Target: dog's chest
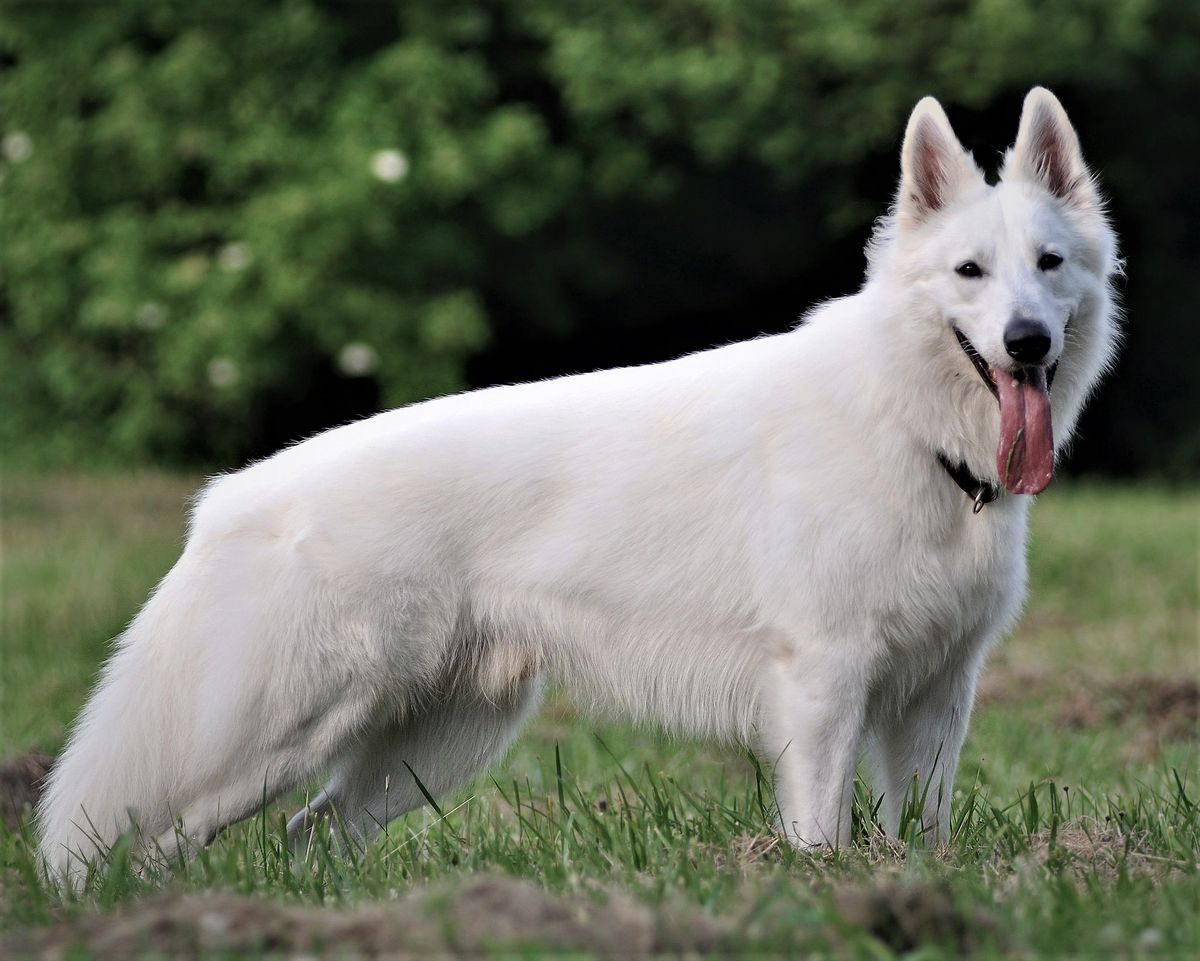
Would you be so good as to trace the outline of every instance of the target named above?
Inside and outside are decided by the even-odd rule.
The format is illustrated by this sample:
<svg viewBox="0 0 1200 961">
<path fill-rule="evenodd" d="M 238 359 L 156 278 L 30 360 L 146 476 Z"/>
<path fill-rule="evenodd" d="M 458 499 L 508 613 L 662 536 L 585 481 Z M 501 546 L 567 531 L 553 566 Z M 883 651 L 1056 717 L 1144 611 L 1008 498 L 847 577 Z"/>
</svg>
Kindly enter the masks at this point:
<svg viewBox="0 0 1200 961">
<path fill-rule="evenodd" d="M 1025 570 L 1023 524 L 982 526 L 978 521 L 996 520 L 971 517 L 976 526 L 967 529 L 963 538 L 928 544 L 918 562 L 905 567 L 879 610 L 878 630 L 881 647 L 876 676 L 879 690 L 901 698 L 950 665 L 974 662 L 984 646 L 1010 627 L 1024 598 Z"/>
<path fill-rule="evenodd" d="M 829 577 L 818 574 L 815 599 L 829 619 L 841 624 L 848 635 L 860 635 L 881 659 L 944 662 L 957 646 L 983 640 L 1008 624 L 1020 603 L 1024 589 L 1024 515 L 996 511 L 991 517 L 972 516 L 928 528 L 880 523 L 872 537 L 852 542 L 839 570 Z"/>
</svg>

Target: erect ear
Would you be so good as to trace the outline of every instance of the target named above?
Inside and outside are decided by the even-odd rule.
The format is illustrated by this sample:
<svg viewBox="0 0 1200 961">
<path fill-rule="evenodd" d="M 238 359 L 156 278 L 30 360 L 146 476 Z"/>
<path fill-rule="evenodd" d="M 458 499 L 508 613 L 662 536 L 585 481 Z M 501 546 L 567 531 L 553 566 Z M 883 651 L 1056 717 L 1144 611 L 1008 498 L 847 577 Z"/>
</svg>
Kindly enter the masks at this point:
<svg viewBox="0 0 1200 961">
<path fill-rule="evenodd" d="M 1002 175 L 1007 180 L 1023 179 L 1040 185 L 1060 199 L 1079 206 L 1098 206 L 1099 199 L 1095 184 L 1084 163 L 1077 135 L 1058 99 L 1047 88 L 1035 87 L 1029 91 L 1024 102 L 1016 143 L 1005 159 Z"/>
<path fill-rule="evenodd" d="M 968 186 L 983 183 L 982 174 L 958 141 L 939 102 L 932 97 L 924 97 L 915 107 L 908 122 L 901 154 L 901 182 L 896 205 L 897 221 L 903 226 L 915 225 L 946 206 Z"/>
</svg>

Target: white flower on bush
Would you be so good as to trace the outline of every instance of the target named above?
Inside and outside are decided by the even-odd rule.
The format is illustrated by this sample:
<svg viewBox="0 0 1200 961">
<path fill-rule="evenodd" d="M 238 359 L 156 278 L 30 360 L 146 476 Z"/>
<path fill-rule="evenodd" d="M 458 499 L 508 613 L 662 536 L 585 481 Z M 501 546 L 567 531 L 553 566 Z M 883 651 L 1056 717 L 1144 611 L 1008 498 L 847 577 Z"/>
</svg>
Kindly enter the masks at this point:
<svg viewBox="0 0 1200 961">
<path fill-rule="evenodd" d="M 351 377 L 361 377 L 370 375 L 377 369 L 379 358 L 375 349 L 368 344 L 361 342 L 352 342 L 345 345 L 339 352 L 337 358 L 337 365 L 342 374 Z"/>
<path fill-rule="evenodd" d="M 18 163 L 29 158 L 33 151 L 33 143 L 31 137 L 23 131 L 18 130 L 6 134 L 0 142 L 0 151 L 9 162 Z"/>
<path fill-rule="evenodd" d="M 1164 938 L 1162 931 L 1156 928 L 1151 927 L 1145 929 L 1140 932 L 1136 940 L 1137 946 L 1146 950 L 1152 950 L 1162 945 Z"/>
<path fill-rule="evenodd" d="M 220 268 L 227 272 L 237 272 L 246 268 L 251 261 L 252 255 L 249 246 L 241 242 L 231 242 L 222 246 L 218 252 L 217 261 Z"/>
<path fill-rule="evenodd" d="M 386 183 L 395 183 L 406 177 L 409 171 L 409 160 L 403 152 L 394 149 L 377 150 L 371 157 L 370 167 L 373 174 L 377 179 Z"/>
<path fill-rule="evenodd" d="M 151 331 L 160 329 L 165 325 L 167 318 L 167 309 L 161 304 L 151 300 L 140 305 L 136 313 L 135 318 L 137 325 L 144 330 Z"/>
<path fill-rule="evenodd" d="M 222 389 L 230 387 L 238 381 L 238 368 L 234 361 L 226 357 L 218 357 L 209 362 L 207 371 L 210 384 L 215 388 Z"/>
</svg>

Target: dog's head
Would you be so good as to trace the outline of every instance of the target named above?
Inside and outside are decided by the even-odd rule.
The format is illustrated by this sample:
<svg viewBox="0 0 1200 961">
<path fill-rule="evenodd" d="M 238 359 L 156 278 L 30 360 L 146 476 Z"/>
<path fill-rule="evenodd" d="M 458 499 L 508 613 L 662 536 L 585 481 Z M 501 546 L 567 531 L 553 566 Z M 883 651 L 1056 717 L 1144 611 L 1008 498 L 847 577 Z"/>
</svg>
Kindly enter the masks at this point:
<svg viewBox="0 0 1200 961">
<path fill-rule="evenodd" d="M 1115 236 L 1107 221 L 1096 183 L 1084 164 L 1077 136 L 1059 101 L 1046 89 L 1036 87 L 1026 97 L 1015 145 L 1006 155 L 998 183 L 993 187 L 959 143 L 940 104 L 931 97 L 919 102 L 910 117 L 902 150 L 900 186 L 894 209 L 872 242 L 870 276 L 906 293 L 906 314 L 919 329 L 924 349 L 936 367 L 935 379 L 949 389 L 944 398 L 965 418 L 957 447 L 969 461 L 973 436 L 993 447 L 996 479 L 1014 493 L 1037 493 L 1049 483 L 1056 449 L 1066 441 L 1088 392 L 1108 363 L 1117 339 L 1110 279 L 1119 271 Z"/>
</svg>

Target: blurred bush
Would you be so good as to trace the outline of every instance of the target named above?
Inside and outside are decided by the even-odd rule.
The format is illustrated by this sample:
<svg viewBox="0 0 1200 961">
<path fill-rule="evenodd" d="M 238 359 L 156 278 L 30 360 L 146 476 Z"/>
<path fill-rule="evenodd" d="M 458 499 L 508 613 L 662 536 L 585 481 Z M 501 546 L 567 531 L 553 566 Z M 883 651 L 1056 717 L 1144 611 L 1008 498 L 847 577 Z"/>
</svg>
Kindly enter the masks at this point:
<svg viewBox="0 0 1200 961">
<path fill-rule="evenodd" d="M 920 95 L 936 92 L 1003 144 L 1013 137 L 1020 94 L 1034 81 L 1065 91 L 1071 113 L 1113 127 L 1112 150 L 1138 131 L 1172 143 L 1195 134 L 1196 7 L 1157 0 L 987 0 L 981 3 L 676 0 L 345 3 L 212 0 L 203 4 L 112 1 L 98 5 L 17 3 L 2 14 L 0 333 L 6 447 L 48 458 L 149 458 L 227 464 L 344 417 L 490 380 L 665 355 L 719 337 L 785 327 L 811 295 L 847 292 L 862 267 L 857 248 L 895 178 L 895 150 L 906 113 Z M 1110 194 L 1153 200 L 1145 231 L 1176 230 L 1174 257 L 1193 240 L 1170 191 L 1183 190 L 1193 162 L 1158 148 L 1159 166 L 1103 169 Z M 1176 412 L 1122 422 L 1116 413 L 1116 442 L 1146 446 L 1152 465 L 1200 457 L 1200 433 Z M 602 327 L 630 332 L 630 344 L 584 358 L 568 349 Z M 564 348 L 557 365 L 506 356 L 504 346 Z M 677 319 L 709 307 L 724 321 L 681 334 Z M 1191 111 L 1173 132 L 1152 125 L 1177 103 Z M 1173 325 L 1169 294 L 1153 289 Z M 750 288 L 774 299 L 746 304 Z M 1094 159 L 1095 128 L 1083 140 Z"/>
</svg>

